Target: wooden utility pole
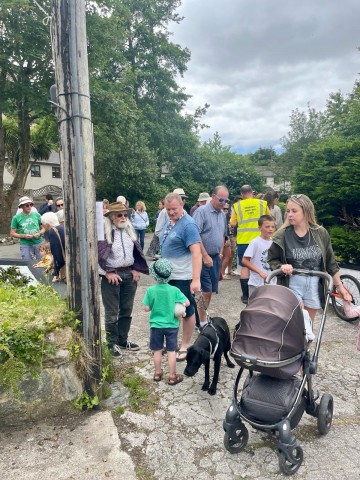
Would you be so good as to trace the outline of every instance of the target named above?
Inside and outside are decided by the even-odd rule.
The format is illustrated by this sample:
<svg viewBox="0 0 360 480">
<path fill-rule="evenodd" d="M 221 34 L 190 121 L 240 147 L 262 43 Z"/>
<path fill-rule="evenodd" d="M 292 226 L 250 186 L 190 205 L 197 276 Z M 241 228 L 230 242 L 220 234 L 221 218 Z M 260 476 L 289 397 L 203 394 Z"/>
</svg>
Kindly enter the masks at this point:
<svg viewBox="0 0 360 480">
<path fill-rule="evenodd" d="M 65 216 L 65 225 L 68 303 L 69 308 L 77 313 L 82 321 L 84 339 L 98 366 L 94 376 L 98 379 L 101 371 L 101 351 L 100 316 L 97 244 L 95 206 L 95 192 L 93 150 L 93 137 L 90 106 L 85 9 L 85 0 L 52 0 L 52 43 L 56 80 L 56 94 L 57 114 L 61 148 L 60 155 L 62 170 Z"/>
</svg>

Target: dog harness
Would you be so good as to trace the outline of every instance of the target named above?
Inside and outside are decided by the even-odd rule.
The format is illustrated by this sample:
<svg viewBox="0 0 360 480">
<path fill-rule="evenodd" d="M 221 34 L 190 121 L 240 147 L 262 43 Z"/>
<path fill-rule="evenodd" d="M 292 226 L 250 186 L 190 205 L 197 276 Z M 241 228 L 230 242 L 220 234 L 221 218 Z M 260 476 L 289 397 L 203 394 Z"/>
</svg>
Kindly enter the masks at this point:
<svg viewBox="0 0 360 480">
<path fill-rule="evenodd" d="M 214 348 L 214 350 L 212 344 L 209 338 L 205 336 L 208 339 L 210 347 L 210 359 L 213 359 L 216 352 L 218 348 L 219 342 L 219 338 L 216 329 L 213 324 L 211 320 L 203 327 L 202 332 L 204 332 L 205 328 L 209 326 L 212 327 L 215 333 L 216 337 L 216 344 Z"/>
</svg>

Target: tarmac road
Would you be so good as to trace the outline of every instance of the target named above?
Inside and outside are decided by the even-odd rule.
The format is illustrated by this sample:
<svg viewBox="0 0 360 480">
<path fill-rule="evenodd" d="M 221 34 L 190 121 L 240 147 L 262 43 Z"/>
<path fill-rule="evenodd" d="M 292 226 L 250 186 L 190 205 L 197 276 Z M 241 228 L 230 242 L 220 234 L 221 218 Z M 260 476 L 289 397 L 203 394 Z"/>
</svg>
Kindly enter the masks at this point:
<svg viewBox="0 0 360 480">
<path fill-rule="evenodd" d="M 130 479 L 225 480 L 262 480 L 284 478 L 280 472 L 274 442 L 265 434 L 249 428 L 249 442 L 243 453 L 232 455 L 224 449 L 222 422 L 232 398 L 232 391 L 237 369 L 229 369 L 223 361 L 217 395 L 213 397 L 202 391 L 203 369 L 193 378 L 185 378 L 184 382 L 174 387 L 162 382 L 154 385 L 160 396 L 159 407 L 150 415 L 136 414 L 128 410 L 120 417 L 115 417 L 118 435 L 109 412 L 101 412 L 75 420 L 72 428 L 65 420 L 63 426 L 57 421 L 48 420 L 42 424 L 28 428 L 2 432 L 0 439 L 0 477 L 9 480 L 48 480 L 55 478 L 61 480 Z M 347 323 L 338 319 L 329 308 L 320 354 L 318 372 L 314 377 L 314 389 L 322 393 L 330 393 L 334 398 L 334 415 L 332 428 L 325 437 L 317 434 L 316 419 L 304 414 L 295 434 L 304 452 L 304 461 L 294 479 L 310 480 L 358 480 L 360 476 L 359 444 L 360 440 L 360 355 L 355 346 L 357 322 Z M 148 349 L 148 315 L 142 310 L 141 301 L 147 286 L 153 283 L 151 278 L 142 276 L 136 298 L 130 339 L 139 343 L 142 347 L 139 352 L 125 352 L 119 361 L 123 364 L 137 364 L 136 372 L 151 380 L 153 373 L 152 356 Z M 221 283 L 219 295 L 213 297 L 209 314 L 224 316 L 232 329 L 238 321 L 241 308 L 239 282 L 235 277 Z M 17 251 L 18 247 L 0 247 L 0 259 L 11 248 Z M 181 374 L 185 363 L 178 363 L 178 370 Z M 50 447 L 52 436 L 54 449 Z"/>
</svg>

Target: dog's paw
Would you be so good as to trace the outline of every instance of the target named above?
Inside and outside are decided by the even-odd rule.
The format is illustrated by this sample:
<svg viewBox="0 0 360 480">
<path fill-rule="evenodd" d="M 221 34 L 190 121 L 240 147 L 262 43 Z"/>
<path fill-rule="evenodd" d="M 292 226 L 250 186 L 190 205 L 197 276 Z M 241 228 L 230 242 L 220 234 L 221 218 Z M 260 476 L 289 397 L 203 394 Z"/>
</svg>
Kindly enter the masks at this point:
<svg viewBox="0 0 360 480">
<path fill-rule="evenodd" d="M 217 390 L 215 386 L 212 385 L 208 390 L 209 395 L 215 395 Z"/>
<path fill-rule="evenodd" d="M 202 391 L 208 391 L 209 389 L 209 384 L 205 383 L 202 385 Z"/>
</svg>

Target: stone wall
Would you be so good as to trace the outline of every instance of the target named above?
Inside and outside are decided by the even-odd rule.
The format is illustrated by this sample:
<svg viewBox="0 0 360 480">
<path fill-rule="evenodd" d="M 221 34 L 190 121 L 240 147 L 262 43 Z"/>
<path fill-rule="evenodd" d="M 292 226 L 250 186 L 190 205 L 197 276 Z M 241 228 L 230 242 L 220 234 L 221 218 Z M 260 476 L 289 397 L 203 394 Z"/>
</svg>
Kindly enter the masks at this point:
<svg viewBox="0 0 360 480">
<path fill-rule="evenodd" d="M 15 397 L 11 391 L 6 391 L 0 388 L 0 423 L 5 426 L 18 425 L 31 421 L 43 420 L 45 418 L 63 415 L 72 410 L 73 411 L 72 401 L 82 394 L 83 390 L 83 384 L 76 370 L 75 361 L 70 359 L 70 353 L 68 349 L 59 347 L 59 343 L 58 338 L 64 339 L 64 330 L 51 335 L 51 340 L 56 347 L 56 353 L 54 357 L 44 359 L 43 368 L 39 376 L 34 379 L 30 374 L 18 384 L 20 394 Z M 69 337 L 71 330 L 66 328 L 65 337 Z"/>
</svg>

